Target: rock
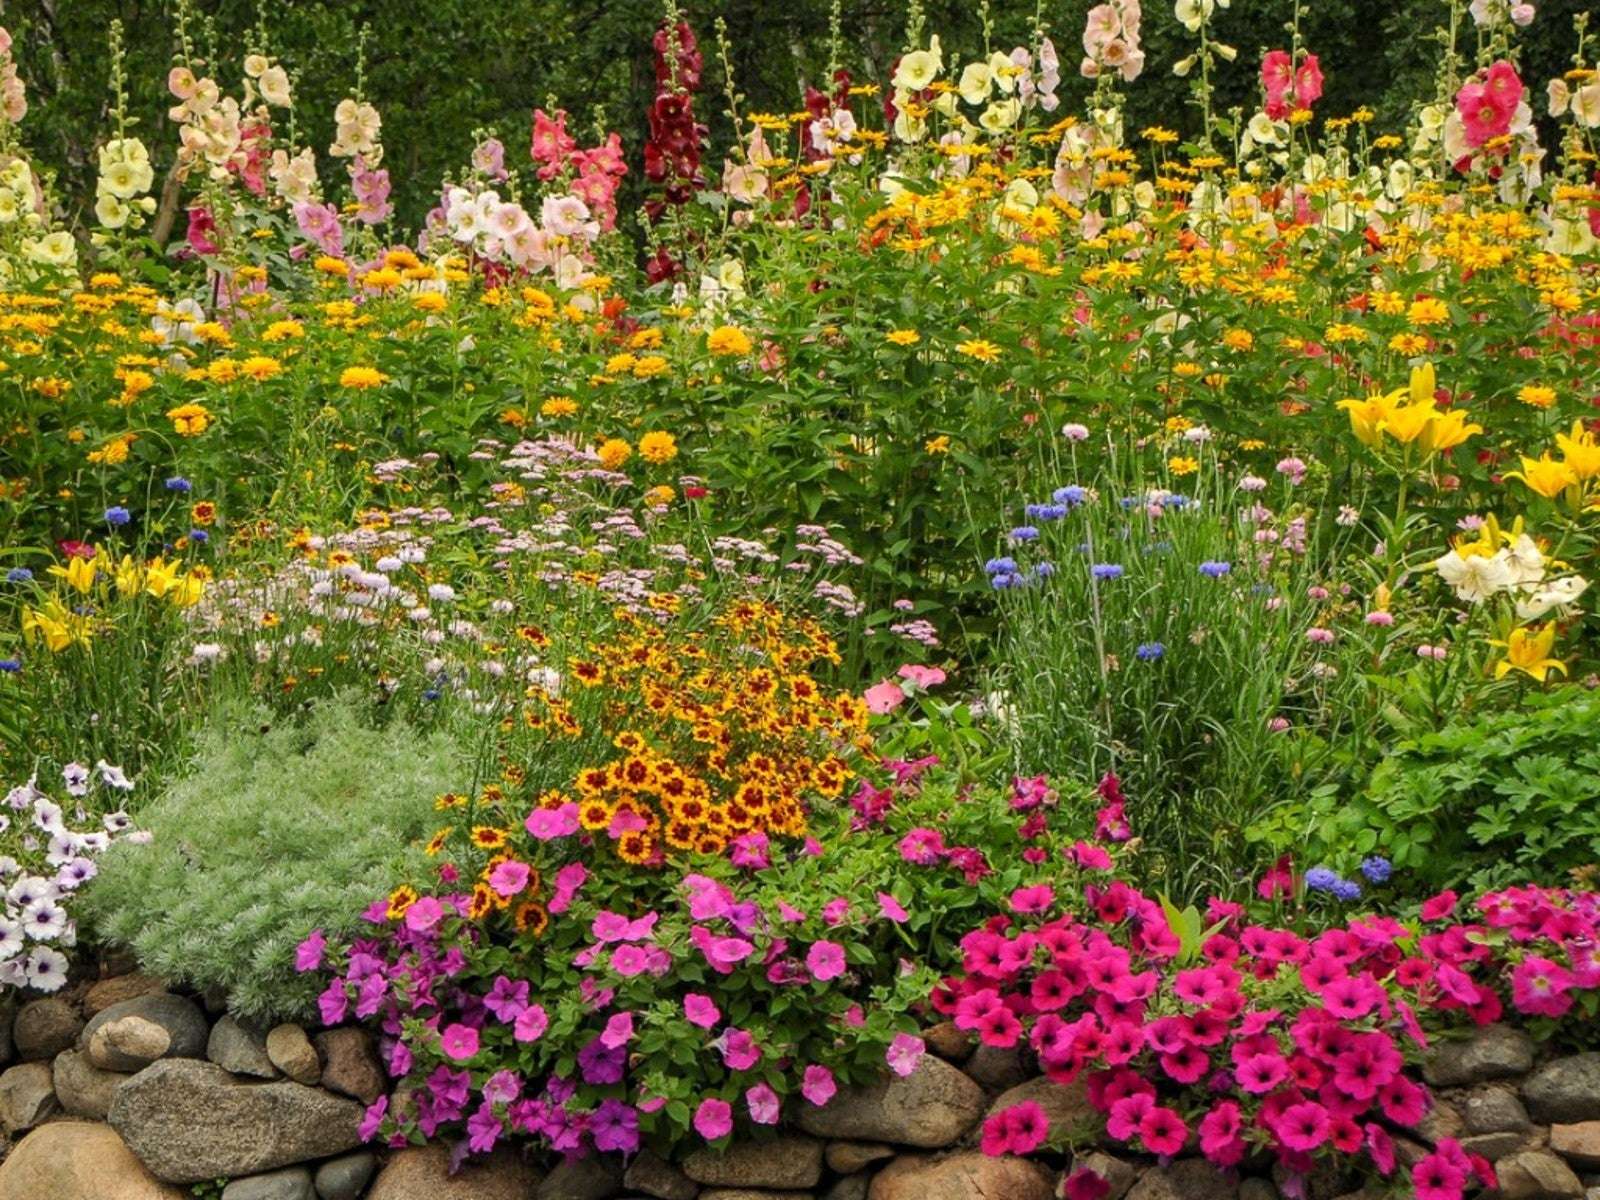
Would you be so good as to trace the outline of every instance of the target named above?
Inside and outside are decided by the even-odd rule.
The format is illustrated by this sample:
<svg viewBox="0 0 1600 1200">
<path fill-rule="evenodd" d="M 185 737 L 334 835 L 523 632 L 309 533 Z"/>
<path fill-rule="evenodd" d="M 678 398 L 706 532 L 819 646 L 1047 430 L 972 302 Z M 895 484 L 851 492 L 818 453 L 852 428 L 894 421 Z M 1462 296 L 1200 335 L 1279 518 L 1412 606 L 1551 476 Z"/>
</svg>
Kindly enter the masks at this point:
<svg viewBox="0 0 1600 1200">
<path fill-rule="evenodd" d="M 67 1050 L 57 1055 L 52 1066 L 53 1087 L 62 1109 L 70 1115 L 97 1121 L 105 1121 L 117 1087 L 130 1077 L 126 1074 L 101 1070 L 90 1063 L 83 1052 Z"/>
<path fill-rule="evenodd" d="M 843 1141 L 829 1142 L 825 1149 L 825 1160 L 830 1169 L 842 1175 L 854 1174 L 873 1164 L 893 1157 L 895 1152 L 891 1147 L 878 1143 Z"/>
<path fill-rule="evenodd" d="M 1272 1182 L 1258 1177 L 1252 1177 L 1241 1181 L 1239 1191 L 1239 1200 L 1278 1200 L 1279 1192 Z"/>
<path fill-rule="evenodd" d="M 1500 1195 L 1507 1200 L 1580 1200 L 1584 1195 L 1583 1185 L 1568 1165 L 1553 1154 L 1542 1151 L 1524 1151 L 1495 1163 L 1495 1170 L 1498 1178 Z"/>
<path fill-rule="evenodd" d="M 962 1068 L 967 1075 L 988 1090 L 998 1092 L 1017 1086 L 1038 1073 L 1029 1067 L 1027 1051 L 1021 1046 L 1005 1049 L 979 1045 Z"/>
<path fill-rule="evenodd" d="M 716 1188 L 701 1193 L 701 1200 L 815 1200 L 814 1193 L 788 1190 L 776 1191 L 765 1189 L 733 1188 Z"/>
<path fill-rule="evenodd" d="M 387 1091 L 386 1076 L 377 1059 L 370 1034 L 358 1027 L 348 1026 L 319 1032 L 313 1040 L 322 1062 L 321 1086 L 370 1104 Z"/>
<path fill-rule="evenodd" d="M 1040 1105 L 1048 1120 L 1052 1137 L 1092 1125 L 1095 1119 L 1095 1113 L 1087 1098 L 1087 1083 L 1081 1078 L 1070 1084 L 1058 1084 L 1040 1076 L 1005 1092 L 995 1099 L 984 1116 L 990 1116 L 1021 1103 L 1031 1101 Z"/>
<path fill-rule="evenodd" d="M 355 1102 L 291 1082 L 247 1083 L 235 1079 L 216 1064 L 188 1059 L 165 1059 L 149 1066 L 119 1087 L 108 1120 L 154 1175 L 167 1182 L 184 1183 L 253 1174 L 342 1153 L 358 1145 L 363 1108 Z"/>
<path fill-rule="evenodd" d="M 280 1073 L 267 1055 L 264 1037 L 241 1023 L 231 1015 L 225 1015 L 212 1027 L 206 1050 L 206 1058 L 234 1074 L 267 1079 L 277 1078 Z"/>
<path fill-rule="evenodd" d="M 923 1037 L 928 1050 L 939 1057 L 955 1063 L 964 1063 L 974 1052 L 976 1041 L 972 1035 L 957 1028 L 953 1022 L 947 1021 L 932 1026 L 924 1032 Z"/>
<path fill-rule="evenodd" d="M 16 1056 L 26 1061 L 52 1060 L 61 1051 L 72 1048 L 85 1025 L 77 1010 L 60 998 L 48 997 L 23 1005 L 17 1013 L 12 1028 L 12 1036 Z"/>
<path fill-rule="evenodd" d="M 280 1024 L 268 1032 L 265 1045 L 270 1062 L 291 1079 L 301 1084 L 315 1085 L 321 1078 L 321 1061 L 304 1029 L 297 1024 Z"/>
<path fill-rule="evenodd" d="M 1103 1200 L 1122 1200 L 1138 1177 L 1139 1171 L 1134 1165 L 1112 1155 L 1101 1152 L 1092 1152 L 1073 1162 L 1072 1171 L 1087 1169 L 1100 1177 L 1108 1185 L 1109 1190 Z"/>
<path fill-rule="evenodd" d="M 696 1182 L 710 1186 L 801 1190 L 815 1186 L 821 1178 L 823 1146 L 817 1139 L 800 1135 L 780 1135 L 772 1138 L 735 1141 L 721 1152 L 702 1147 L 689 1154 L 680 1164 L 684 1174 Z"/>
<path fill-rule="evenodd" d="M 62 1119 L 45 1125 L 24 1137 L 0 1166 L 0 1200 L 189 1200 L 188 1191 L 156 1181 L 112 1129 L 102 1124 Z"/>
<path fill-rule="evenodd" d="M 1552 1125 L 1549 1134 L 1549 1148 L 1575 1166 L 1588 1170 L 1600 1169 L 1600 1121 L 1589 1121 L 1580 1123 Z"/>
<path fill-rule="evenodd" d="M 92 1017 L 112 1006 L 143 996 L 164 993 L 166 989 L 165 984 L 156 977 L 140 973 L 132 973 L 102 980 L 91 986 L 84 995 L 83 1004 L 85 1012 Z"/>
<path fill-rule="evenodd" d="M 1437 1145 L 1443 1138 L 1459 1138 L 1464 1130 L 1464 1118 L 1454 1105 L 1436 1098 L 1433 1106 L 1413 1128 L 1415 1134 L 1431 1145 Z"/>
<path fill-rule="evenodd" d="M 54 1091 L 51 1065 L 43 1062 L 27 1062 L 12 1067 L 0 1074 L 0 1129 L 9 1134 L 16 1134 L 38 1125 L 57 1110 L 58 1102 Z"/>
<path fill-rule="evenodd" d="M 87 1050 L 89 1061 L 100 1069 L 136 1072 L 158 1059 L 171 1057 L 203 1059 L 211 1028 L 202 1012 L 191 1001 L 175 995 L 164 993 L 140 996 L 110 1006 L 95 1015 L 82 1030 L 78 1048 Z"/>
<path fill-rule="evenodd" d="M 1052 1174 L 1039 1164 L 1011 1156 L 991 1157 L 973 1151 L 937 1158 L 924 1155 L 899 1156 L 873 1178 L 868 1193 L 869 1200 L 1051 1200 L 1055 1192 Z"/>
<path fill-rule="evenodd" d="M 390 1156 L 379 1172 L 366 1200 L 528 1200 L 539 1178 L 538 1173 L 508 1149 L 501 1149 L 485 1162 L 467 1166 L 453 1176 L 449 1174 L 449 1152 L 443 1145 L 404 1148 Z"/>
<path fill-rule="evenodd" d="M 314 1188 L 320 1200 L 357 1200 L 376 1170 L 377 1162 L 376 1155 L 369 1151 L 359 1151 L 323 1162 L 314 1173 Z"/>
<path fill-rule="evenodd" d="M 871 1181 L 870 1175 L 864 1172 L 839 1178 L 825 1191 L 821 1194 L 821 1200 L 867 1200 Z"/>
<path fill-rule="evenodd" d="M 1163 1167 L 1152 1167 L 1142 1175 L 1128 1194 L 1127 1200 L 1232 1200 L 1239 1195 L 1238 1186 L 1203 1159 L 1182 1159 Z"/>
<path fill-rule="evenodd" d="M 622 1165 L 612 1156 L 599 1157 L 591 1155 L 587 1158 L 563 1161 L 554 1168 L 533 1193 L 534 1200 L 609 1200 L 620 1192 L 623 1179 Z"/>
<path fill-rule="evenodd" d="M 312 1175 L 309 1169 L 302 1167 L 293 1167 L 233 1180 L 224 1187 L 220 1200 L 315 1200 Z"/>
<path fill-rule="evenodd" d="M 694 1200 L 700 1189 L 681 1169 L 648 1150 L 642 1150 L 628 1165 L 624 1173 L 623 1182 L 626 1187 L 659 1200 Z"/>
<path fill-rule="evenodd" d="M 1552 1060 L 1542 1066 L 1523 1082 L 1522 1096 L 1533 1119 L 1540 1122 L 1570 1124 L 1600 1119 L 1600 1053 L 1590 1052 Z"/>
<path fill-rule="evenodd" d="M 1437 1043 L 1423 1063 L 1424 1080 L 1433 1087 L 1465 1086 L 1522 1074 L 1532 1067 L 1534 1059 L 1534 1044 L 1525 1033 L 1500 1024 L 1493 1024 L 1477 1030 L 1467 1039 Z"/>
<path fill-rule="evenodd" d="M 882 1141 L 926 1148 L 938 1148 L 954 1144 L 976 1124 L 985 1109 L 982 1089 L 960 1071 L 937 1057 L 923 1056 L 910 1076 L 888 1076 L 869 1087 L 842 1089 L 826 1107 L 803 1106 L 797 1122 L 802 1131 L 819 1137 Z"/>
<path fill-rule="evenodd" d="M 1538 1148 L 1527 1144 L 1530 1140 L 1527 1132 L 1503 1131 L 1494 1133 L 1467 1136 L 1459 1142 L 1466 1152 L 1479 1154 L 1490 1161 L 1495 1162 L 1525 1148 Z"/>
<path fill-rule="evenodd" d="M 12 1037 L 12 1026 L 18 1004 L 16 994 L 9 994 L 0 998 L 0 1067 L 10 1063 L 15 1053 L 14 1043 Z"/>
<path fill-rule="evenodd" d="M 1524 1132 L 1531 1128 L 1531 1121 L 1522 1103 L 1512 1090 L 1502 1087 L 1492 1087 L 1478 1090 L 1470 1094 L 1461 1105 L 1466 1131 L 1473 1135 L 1506 1132 Z"/>
</svg>

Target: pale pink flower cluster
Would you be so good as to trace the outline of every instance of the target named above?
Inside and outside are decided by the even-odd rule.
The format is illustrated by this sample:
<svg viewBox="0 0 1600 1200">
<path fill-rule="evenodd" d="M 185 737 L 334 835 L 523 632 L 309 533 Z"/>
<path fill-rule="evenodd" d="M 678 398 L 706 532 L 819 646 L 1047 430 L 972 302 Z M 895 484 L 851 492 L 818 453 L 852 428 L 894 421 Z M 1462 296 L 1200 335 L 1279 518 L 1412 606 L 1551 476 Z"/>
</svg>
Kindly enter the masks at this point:
<svg viewBox="0 0 1600 1200">
<path fill-rule="evenodd" d="M 1084 77 L 1097 78 L 1109 71 L 1118 72 L 1124 82 L 1133 82 L 1142 72 L 1146 58 L 1140 46 L 1140 33 L 1142 14 L 1139 0 L 1110 0 L 1089 10 L 1083 41 L 1085 56 L 1079 70 Z"/>
</svg>

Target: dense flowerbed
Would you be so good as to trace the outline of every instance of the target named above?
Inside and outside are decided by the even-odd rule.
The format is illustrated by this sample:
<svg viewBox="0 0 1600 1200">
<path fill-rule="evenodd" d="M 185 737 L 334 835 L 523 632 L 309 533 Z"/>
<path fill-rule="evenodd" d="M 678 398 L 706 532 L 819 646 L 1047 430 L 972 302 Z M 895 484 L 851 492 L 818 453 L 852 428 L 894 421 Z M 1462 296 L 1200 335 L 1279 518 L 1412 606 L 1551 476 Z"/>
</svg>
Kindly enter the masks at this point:
<svg viewBox="0 0 1600 1200">
<path fill-rule="evenodd" d="M 183 18 L 169 90 L 178 149 L 160 202 L 157 149 L 130 127 L 118 68 L 93 231 L 62 229 L 27 140 L 26 94 L 0 30 L 0 554 L 0 763 L 11 789 L 0 825 L 0 988 L 60 989 L 82 945 L 119 945 L 175 984 L 224 991 L 239 1015 L 369 1023 L 391 1079 L 362 1132 L 393 1147 L 442 1139 L 457 1159 L 517 1140 L 566 1157 L 726 1145 L 884 1075 L 911 1076 L 941 1018 L 993 1050 L 1024 1050 L 1055 1083 L 1083 1082 L 1094 1119 L 1066 1129 L 1026 1102 L 983 1124 L 986 1153 L 1071 1155 L 1106 1140 L 1166 1161 L 1192 1142 L 1220 1169 L 1266 1155 L 1295 1181 L 1330 1162 L 1404 1180 L 1430 1200 L 1493 1184 L 1493 1167 L 1448 1136 L 1398 1159 L 1394 1137 L 1426 1120 L 1432 1101 L 1415 1070 L 1429 1041 L 1505 1019 L 1553 1046 L 1585 1045 L 1600 999 L 1594 577 L 1600 490 L 1600 86 L 1584 21 L 1564 78 L 1524 79 L 1515 38 L 1535 6 L 1455 2 L 1435 84 L 1402 130 L 1321 108 L 1324 66 L 1293 25 L 1260 62 L 1257 108 L 1214 112 L 1212 78 L 1236 61 L 1222 2 L 1179 0 L 1196 114 L 1189 131 L 1123 128 L 1122 93 L 1145 69 L 1138 0 L 1112 0 L 1087 14 L 1082 114 L 1066 115 L 1060 52 L 1042 25 L 1014 50 L 958 55 L 914 16 L 888 78 L 836 73 L 793 114 L 752 113 L 712 94 L 705 47 L 675 7 L 654 33 L 656 96 L 642 149 L 541 107 L 512 145 L 485 132 L 417 232 L 395 227 L 386 127 L 357 84 L 314 146 L 265 28 L 241 65 L 218 57 Z M 697 114 L 721 102 L 739 131 L 718 168 Z M 1064 1186 L 1078 1200 L 1106 1187 L 1084 1166 Z M 623 183 L 643 176 L 644 202 L 622 212 Z"/>
</svg>

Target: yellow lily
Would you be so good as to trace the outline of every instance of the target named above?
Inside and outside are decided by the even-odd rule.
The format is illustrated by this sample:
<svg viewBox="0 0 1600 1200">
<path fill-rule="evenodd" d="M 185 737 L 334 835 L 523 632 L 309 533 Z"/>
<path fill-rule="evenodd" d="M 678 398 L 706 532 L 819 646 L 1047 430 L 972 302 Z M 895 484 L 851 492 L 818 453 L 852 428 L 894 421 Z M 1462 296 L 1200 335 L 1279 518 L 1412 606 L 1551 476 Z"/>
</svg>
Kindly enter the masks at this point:
<svg viewBox="0 0 1600 1200">
<path fill-rule="evenodd" d="M 1403 444 L 1409 444 L 1417 440 L 1440 415 L 1431 398 L 1423 402 L 1393 408 L 1380 425 L 1380 430 Z"/>
<path fill-rule="evenodd" d="M 1433 404 L 1437 387 L 1435 370 L 1431 362 L 1424 362 L 1412 368 L 1409 381 L 1409 392 L 1413 404 Z"/>
<path fill-rule="evenodd" d="M 97 560 L 77 557 L 68 558 L 67 566 L 51 566 L 47 572 L 54 576 L 66 579 L 67 583 L 80 593 L 86 594 L 92 589 L 97 569 Z"/>
<path fill-rule="evenodd" d="M 1505 647 L 1505 656 L 1495 664 L 1495 676 L 1498 680 L 1513 671 L 1519 671 L 1542 683 L 1553 669 L 1565 676 L 1568 669 L 1562 660 L 1550 657 L 1556 631 L 1555 622 L 1547 622 L 1535 632 L 1523 627 L 1512 630 L 1505 642 L 1494 641 L 1490 643 Z"/>
<path fill-rule="evenodd" d="M 1372 395 L 1363 400 L 1348 399 L 1339 402 L 1337 407 L 1348 412 L 1353 435 L 1366 446 L 1375 447 L 1381 442 L 1384 423 L 1406 394 L 1403 390 L 1397 390 L 1383 395 Z"/>
<path fill-rule="evenodd" d="M 119 594 L 125 598 L 135 596 L 143 587 L 143 567 L 129 555 L 124 555 L 116 570 L 114 580 Z"/>
<path fill-rule="evenodd" d="M 179 608 L 191 607 L 202 598 L 205 588 L 205 580 L 191 573 L 178 579 L 175 586 L 169 594 L 172 603 Z"/>
<path fill-rule="evenodd" d="M 1552 500 L 1568 487 L 1578 484 L 1578 476 L 1567 463 L 1552 460 L 1548 452 L 1543 452 L 1537 461 L 1525 455 L 1520 456 L 1521 470 L 1506 473 L 1506 477 L 1519 479 L 1534 492 Z"/>
<path fill-rule="evenodd" d="M 180 580 L 178 564 L 168 564 L 160 557 L 150 561 L 145 570 L 144 589 L 150 596 L 159 599 L 167 595 Z"/>
<path fill-rule="evenodd" d="M 74 644 L 87 645 L 92 637 L 89 619 L 67 609 L 53 597 L 40 610 L 25 606 L 22 616 L 22 630 L 26 640 L 42 640 L 51 653 L 59 653 Z"/>
<path fill-rule="evenodd" d="M 1444 413 L 1437 413 L 1434 420 L 1425 427 L 1422 437 L 1422 445 L 1431 453 L 1443 452 L 1463 443 L 1475 434 L 1483 432 L 1483 426 L 1468 421 L 1469 414 L 1455 409 Z"/>
<path fill-rule="evenodd" d="M 1563 455 L 1563 462 L 1580 482 L 1600 475 L 1600 442 L 1584 428 L 1581 421 L 1575 420 L 1572 425 L 1570 434 L 1556 434 L 1556 442 Z"/>
</svg>

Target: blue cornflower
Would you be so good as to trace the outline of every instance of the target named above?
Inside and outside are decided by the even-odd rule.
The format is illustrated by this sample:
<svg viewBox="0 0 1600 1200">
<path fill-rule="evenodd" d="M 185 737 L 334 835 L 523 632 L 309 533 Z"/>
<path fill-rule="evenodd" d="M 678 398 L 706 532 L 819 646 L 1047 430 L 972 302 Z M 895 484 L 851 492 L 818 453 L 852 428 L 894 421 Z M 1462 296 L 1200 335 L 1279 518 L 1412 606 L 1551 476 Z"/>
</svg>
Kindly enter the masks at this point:
<svg viewBox="0 0 1600 1200">
<path fill-rule="evenodd" d="M 1039 562 L 1034 569 L 1035 573 L 1038 577 L 1047 578 L 1054 575 L 1056 569 L 1052 563 L 1046 562 Z"/>
<path fill-rule="evenodd" d="M 1374 856 L 1364 859 L 1360 865 L 1361 874 L 1372 884 L 1383 884 L 1390 879 L 1393 869 L 1392 864 L 1385 858 L 1381 856 Z"/>
<path fill-rule="evenodd" d="M 7 583 L 19 584 L 33 580 L 33 573 L 30 569 L 23 567 L 14 567 L 7 572 L 6 579 Z"/>
<path fill-rule="evenodd" d="M 1029 525 L 1014 527 L 1008 534 L 1009 539 L 1014 542 L 1029 542 L 1037 540 L 1040 536 L 1037 527 Z"/>
<path fill-rule="evenodd" d="M 1187 506 L 1190 502 L 1189 498 L 1183 494 L 1173 493 L 1169 493 L 1163 498 L 1162 503 L 1164 507 L 1179 510 Z"/>
<path fill-rule="evenodd" d="M 999 557 L 987 561 L 984 568 L 986 573 L 992 576 L 999 574 L 1014 574 L 1017 569 L 1016 561 L 1010 557 Z"/>
<path fill-rule="evenodd" d="M 1200 573 L 1212 578 L 1218 578 L 1231 572 L 1231 565 L 1228 561 L 1206 560 L 1199 565 Z"/>
<path fill-rule="evenodd" d="M 125 526 L 131 519 L 131 514 L 127 508 L 119 505 L 114 505 L 106 509 L 103 514 L 106 522 L 115 527 Z"/>
<path fill-rule="evenodd" d="M 1053 521 L 1062 519 L 1068 514 L 1068 505 L 1059 503 L 1048 504 L 1037 503 L 1025 505 L 1025 514 L 1030 520 L 1045 521 Z"/>
<path fill-rule="evenodd" d="M 1123 565 L 1112 563 L 1096 563 L 1091 568 L 1091 573 L 1096 579 L 1105 580 L 1112 580 L 1121 578 L 1124 573 Z"/>
<path fill-rule="evenodd" d="M 1121 507 L 1126 510 L 1131 509 L 1141 502 L 1139 497 L 1133 496 L 1127 496 L 1120 500 Z"/>
<path fill-rule="evenodd" d="M 1160 642 L 1148 642 L 1139 644 L 1135 652 L 1137 658 L 1143 661 L 1157 661 L 1165 654 L 1165 646 Z"/>
<path fill-rule="evenodd" d="M 1317 866 L 1308 870 L 1305 875 L 1305 883 L 1308 889 L 1315 891 L 1333 891 L 1341 881 L 1339 876 L 1332 869 L 1325 866 Z"/>
<path fill-rule="evenodd" d="M 176 476 L 165 480 L 164 487 L 169 491 L 181 493 L 188 493 L 192 491 L 192 484 L 187 478 Z"/>
<path fill-rule="evenodd" d="M 1084 502 L 1088 494 L 1087 489 L 1079 485 L 1069 485 L 1056 489 L 1052 494 L 1052 499 L 1059 503 L 1063 503 L 1071 507 Z"/>
<path fill-rule="evenodd" d="M 9 673 L 19 673 L 22 669 L 22 661 L 18 658 L 10 658 L 6 659 L 0 659 L 0 672 Z"/>
<path fill-rule="evenodd" d="M 1006 590 L 1020 586 L 1023 582 L 1023 577 L 1013 572 L 1001 572 L 991 575 L 991 586 L 996 590 Z"/>
<path fill-rule="evenodd" d="M 191 541 L 197 544 L 204 544 L 208 542 L 210 535 L 208 531 L 199 528 L 195 528 L 190 531 L 188 536 Z"/>
<path fill-rule="evenodd" d="M 1353 881 L 1340 879 L 1333 886 L 1331 890 L 1335 898 L 1342 901 L 1351 901 L 1359 898 L 1362 893 L 1360 885 Z"/>
</svg>

